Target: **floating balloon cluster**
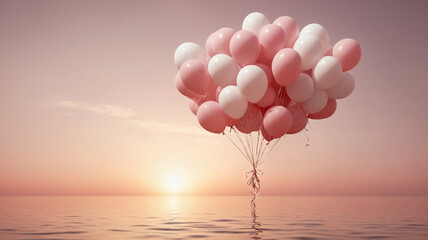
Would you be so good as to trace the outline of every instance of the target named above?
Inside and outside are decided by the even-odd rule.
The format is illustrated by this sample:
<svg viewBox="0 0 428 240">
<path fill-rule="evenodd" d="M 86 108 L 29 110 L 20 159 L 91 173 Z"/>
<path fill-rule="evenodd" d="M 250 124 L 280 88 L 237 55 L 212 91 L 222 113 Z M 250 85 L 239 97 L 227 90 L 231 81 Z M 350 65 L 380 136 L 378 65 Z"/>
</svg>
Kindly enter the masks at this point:
<svg viewBox="0 0 428 240">
<path fill-rule="evenodd" d="M 219 29 L 207 38 L 205 51 L 197 44 L 190 42 L 183 43 L 175 51 L 174 60 L 179 71 L 175 78 L 176 87 L 180 93 L 189 98 L 190 109 L 197 117 L 199 123 L 206 130 L 213 133 L 225 133 L 226 127 L 237 134 L 239 145 L 232 141 L 253 166 L 252 189 L 258 192 L 253 183 L 258 184 L 257 167 L 262 161 L 265 153 L 262 142 L 266 141 L 266 145 L 274 139 L 281 139 L 284 135 L 298 133 L 306 127 L 308 119 L 324 119 L 329 117 L 336 111 L 336 100 L 349 96 L 354 88 L 354 78 L 347 72 L 358 64 L 361 56 L 361 48 L 357 41 L 347 38 L 339 41 L 331 47 L 327 30 L 319 24 L 313 23 L 305 26 L 301 31 L 293 18 L 286 16 L 279 17 L 272 24 L 263 13 L 254 12 L 245 17 L 241 30 L 236 31 L 227 27 Z M 252 132 L 256 132 L 257 142 L 253 145 L 248 139 Z"/>
</svg>

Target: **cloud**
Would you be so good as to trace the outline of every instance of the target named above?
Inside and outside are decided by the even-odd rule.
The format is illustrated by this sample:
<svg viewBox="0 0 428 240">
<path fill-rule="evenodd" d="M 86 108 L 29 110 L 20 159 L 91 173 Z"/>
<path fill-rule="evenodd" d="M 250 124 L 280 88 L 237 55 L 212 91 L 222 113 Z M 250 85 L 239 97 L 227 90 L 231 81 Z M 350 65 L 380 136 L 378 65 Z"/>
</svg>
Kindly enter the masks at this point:
<svg viewBox="0 0 428 240">
<path fill-rule="evenodd" d="M 112 105 L 104 104 L 105 105 L 89 104 L 80 102 L 70 101 L 60 101 L 56 103 L 57 106 L 78 109 L 93 112 L 113 117 L 123 118 L 126 119 L 136 115 L 135 114 L 134 110 L 133 110 L 129 108 L 116 105 Z"/>
<path fill-rule="evenodd" d="M 163 123 L 156 121 L 147 121 L 135 120 L 131 120 L 126 124 L 132 126 L 138 129 L 142 129 L 149 130 L 155 132 L 164 132 L 182 134 L 191 135 L 195 135 L 203 137 L 208 137 L 213 135 L 209 134 L 202 130 L 201 128 L 193 126 L 184 126 L 179 124 L 167 123 Z"/>
<path fill-rule="evenodd" d="M 120 118 L 124 120 L 124 126 L 139 129 L 160 133 L 167 133 L 180 134 L 192 136 L 196 136 L 199 141 L 203 141 L 215 135 L 209 133 L 205 131 L 199 127 L 195 126 L 187 126 L 174 123 L 165 123 L 154 120 L 149 121 L 136 119 L 136 114 L 134 110 L 130 108 L 117 105 L 105 104 L 92 104 L 74 101 L 69 101 L 63 100 L 55 103 L 55 107 L 56 106 L 63 108 L 69 108 L 86 111 L 92 112 L 104 115 L 111 117 Z M 73 116 L 75 115 L 71 113 Z"/>
</svg>

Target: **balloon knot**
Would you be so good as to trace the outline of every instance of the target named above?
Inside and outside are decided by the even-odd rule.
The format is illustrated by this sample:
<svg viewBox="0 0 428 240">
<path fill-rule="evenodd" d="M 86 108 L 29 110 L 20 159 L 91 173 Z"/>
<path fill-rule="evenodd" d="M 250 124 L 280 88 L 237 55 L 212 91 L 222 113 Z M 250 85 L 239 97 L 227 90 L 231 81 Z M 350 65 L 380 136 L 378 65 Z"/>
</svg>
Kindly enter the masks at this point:
<svg viewBox="0 0 428 240">
<path fill-rule="evenodd" d="M 247 184 L 252 187 L 252 193 L 254 196 L 258 195 L 260 188 L 260 180 L 259 175 L 263 175 L 263 171 L 253 168 L 253 169 L 247 172 L 246 171 Z"/>
</svg>

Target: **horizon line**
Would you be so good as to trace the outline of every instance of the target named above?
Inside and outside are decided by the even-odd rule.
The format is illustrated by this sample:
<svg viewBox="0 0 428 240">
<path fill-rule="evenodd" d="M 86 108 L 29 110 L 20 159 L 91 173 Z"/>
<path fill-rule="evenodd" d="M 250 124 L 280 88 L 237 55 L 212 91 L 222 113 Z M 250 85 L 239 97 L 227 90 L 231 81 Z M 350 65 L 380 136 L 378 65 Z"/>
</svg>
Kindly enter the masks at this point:
<svg viewBox="0 0 428 240">
<path fill-rule="evenodd" d="M 100 194 L 93 195 L 85 194 L 49 194 L 5 194 L 7 195 L 0 194 L 0 197 L 253 197 L 250 194 L 246 195 L 226 195 L 204 194 L 199 195 L 195 194 L 144 194 L 146 195 L 138 194 L 104 194 L 106 195 Z M 372 194 L 336 194 L 338 195 L 330 194 L 310 194 L 290 195 L 265 194 L 259 195 L 260 197 L 264 196 L 269 197 L 428 197 L 428 194 L 378 194 L 380 195 Z"/>
</svg>

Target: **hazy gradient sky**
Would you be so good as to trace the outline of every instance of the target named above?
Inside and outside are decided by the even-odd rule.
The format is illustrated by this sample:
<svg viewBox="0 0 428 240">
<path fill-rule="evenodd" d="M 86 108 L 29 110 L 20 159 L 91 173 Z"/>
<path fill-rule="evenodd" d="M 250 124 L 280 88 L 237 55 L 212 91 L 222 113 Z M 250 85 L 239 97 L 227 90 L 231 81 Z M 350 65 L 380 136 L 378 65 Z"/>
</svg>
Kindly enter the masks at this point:
<svg viewBox="0 0 428 240">
<path fill-rule="evenodd" d="M 338 109 L 334 116 L 326 120 L 310 122 L 309 148 L 304 134 L 291 135 L 263 166 L 262 194 L 299 194 L 428 195 L 428 85 L 427 74 L 428 60 L 427 1 L 149 1 L 1 1 L 0 6 L 0 195 L 60 194 L 75 195 L 167 194 L 166 182 L 172 177 L 182 180 L 181 194 L 217 194 L 238 195 L 250 193 L 244 174 L 251 167 L 224 137 L 204 132 L 188 108 L 186 99 L 176 91 L 173 79 L 177 70 L 172 59 L 175 49 L 181 42 L 192 41 L 204 45 L 207 35 L 225 25 L 239 30 L 243 19 L 249 12 L 260 11 L 272 21 L 282 15 L 293 16 L 301 27 L 316 21 L 327 28 L 332 44 L 345 37 L 355 38 L 362 46 L 363 56 L 359 66 L 350 72 L 356 80 L 356 91 L 348 98 L 338 102 Z"/>
</svg>

